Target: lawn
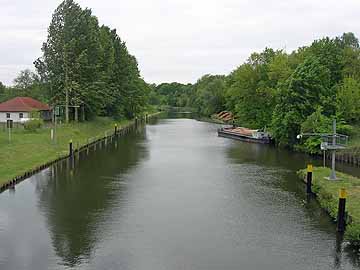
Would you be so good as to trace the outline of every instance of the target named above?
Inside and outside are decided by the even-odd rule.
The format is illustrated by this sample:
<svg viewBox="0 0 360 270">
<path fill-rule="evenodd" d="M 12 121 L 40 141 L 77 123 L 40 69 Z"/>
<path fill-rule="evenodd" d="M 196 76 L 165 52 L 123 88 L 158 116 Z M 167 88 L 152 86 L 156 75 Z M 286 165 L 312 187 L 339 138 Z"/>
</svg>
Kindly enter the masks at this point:
<svg viewBox="0 0 360 270">
<path fill-rule="evenodd" d="M 87 144 L 89 138 L 100 137 L 104 137 L 106 130 L 109 134 L 114 131 L 115 121 L 109 118 L 99 118 L 90 122 L 58 125 L 56 131 L 56 142 L 51 140 L 51 127 L 43 128 L 35 132 L 30 132 L 23 129 L 13 129 L 10 143 L 8 137 L 8 132 L 2 128 L 0 132 L 0 186 L 17 176 L 23 174 L 27 171 L 47 162 L 54 160 L 60 156 L 68 153 L 69 141 L 73 140 L 74 146 Z M 119 127 L 126 125 L 129 121 L 116 122 Z"/>
</svg>

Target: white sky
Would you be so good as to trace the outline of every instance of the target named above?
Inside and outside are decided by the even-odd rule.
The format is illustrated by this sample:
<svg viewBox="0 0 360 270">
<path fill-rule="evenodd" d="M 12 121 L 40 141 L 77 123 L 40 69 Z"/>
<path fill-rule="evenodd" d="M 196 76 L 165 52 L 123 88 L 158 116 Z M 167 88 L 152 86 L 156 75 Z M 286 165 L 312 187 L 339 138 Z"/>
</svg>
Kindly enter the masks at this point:
<svg viewBox="0 0 360 270">
<path fill-rule="evenodd" d="M 227 74 L 247 59 L 251 52 L 260 51 L 266 47 L 285 48 L 289 51 L 301 46 L 310 44 L 313 40 L 326 36 L 334 37 L 346 32 L 354 32 L 360 39 L 360 0 L 354 0 L 229 0 L 101 0 L 78 0 L 81 7 L 90 7 L 101 23 L 117 29 L 122 39 L 126 41 L 129 51 L 137 57 L 142 75 L 147 82 L 194 82 L 204 74 Z M 53 11 L 62 2 L 58 0 L 0 0 L 0 80 L 9 86 L 20 70 L 33 67 L 33 61 L 41 55 L 41 45 L 46 40 L 47 30 Z"/>
</svg>

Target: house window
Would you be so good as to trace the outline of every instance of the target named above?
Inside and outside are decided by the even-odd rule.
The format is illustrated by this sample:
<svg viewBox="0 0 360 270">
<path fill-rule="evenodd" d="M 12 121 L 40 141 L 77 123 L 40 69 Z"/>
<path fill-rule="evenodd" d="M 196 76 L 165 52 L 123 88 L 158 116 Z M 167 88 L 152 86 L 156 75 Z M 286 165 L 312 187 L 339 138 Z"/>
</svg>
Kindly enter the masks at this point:
<svg viewBox="0 0 360 270">
<path fill-rule="evenodd" d="M 6 118 L 9 118 L 7 119 L 11 118 L 11 117 L 10 113 L 6 113 Z"/>
<path fill-rule="evenodd" d="M 19 113 L 19 118 L 22 119 L 23 117 L 23 113 Z"/>
</svg>

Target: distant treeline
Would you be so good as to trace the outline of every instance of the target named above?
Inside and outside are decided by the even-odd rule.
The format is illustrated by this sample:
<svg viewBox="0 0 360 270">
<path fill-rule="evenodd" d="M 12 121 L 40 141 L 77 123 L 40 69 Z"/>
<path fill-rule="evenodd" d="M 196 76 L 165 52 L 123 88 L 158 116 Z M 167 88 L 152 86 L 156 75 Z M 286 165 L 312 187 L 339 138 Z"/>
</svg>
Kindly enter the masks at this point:
<svg viewBox="0 0 360 270">
<path fill-rule="evenodd" d="M 314 41 L 310 46 L 301 47 L 290 53 L 284 51 L 267 48 L 261 52 L 251 54 L 247 61 L 242 64 L 227 76 L 214 75 L 206 75 L 199 79 L 194 85 L 189 84 L 169 83 L 153 86 L 150 101 L 154 104 L 165 104 L 173 106 L 181 106 L 194 107 L 199 113 L 208 116 L 223 110 L 232 111 L 236 117 L 237 124 L 253 128 L 266 128 L 270 130 L 277 143 L 286 146 L 304 147 L 308 152 L 318 152 L 319 139 L 312 138 L 299 145 L 296 136 L 301 132 L 330 132 L 332 119 L 337 118 L 339 125 L 339 131 L 350 134 L 352 124 L 360 123 L 360 55 L 359 42 L 353 33 L 345 33 L 341 36 L 334 38 L 328 37 Z"/>
<path fill-rule="evenodd" d="M 0 83 L 0 101 L 16 96 L 30 96 L 55 105 L 64 105 L 66 101 L 66 89 L 70 105 L 84 107 L 88 118 L 98 115 L 111 116 L 122 118 L 131 118 L 145 110 L 148 103 L 149 86 L 141 79 L 136 58 L 128 52 L 125 42 L 121 40 L 116 31 L 104 25 L 100 26 L 97 18 L 93 15 L 90 9 L 83 9 L 72 0 L 64 0 L 54 12 L 51 23 L 48 29 L 48 37 L 42 48 L 43 55 L 34 62 L 36 73 L 29 70 L 22 71 L 15 80 L 13 87 L 6 87 Z"/>
</svg>

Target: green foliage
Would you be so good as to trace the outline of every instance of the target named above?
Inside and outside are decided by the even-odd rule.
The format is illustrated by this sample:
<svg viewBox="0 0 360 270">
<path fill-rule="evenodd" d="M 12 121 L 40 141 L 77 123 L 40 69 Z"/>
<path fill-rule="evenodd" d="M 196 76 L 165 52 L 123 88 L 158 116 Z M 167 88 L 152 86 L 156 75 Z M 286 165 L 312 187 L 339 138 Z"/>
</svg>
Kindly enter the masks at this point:
<svg viewBox="0 0 360 270">
<path fill-rule="evenodd" d="M 332 119 L 337 118 L 338 132 L 349 134 L 353 132 L 351 127 L 347 123 L 351 124 L 360 122 L 360 43 L 353 33 L 345 33 L 341 36 L 333 38 L 325 37 L 315 41 L 309 46 L 301 47 L 289 54 L 282 50 L 275 50 L 267 48 L 261 52 L 252 53 L 246 62 L 242 64 L 227 76 L 215 76 L 205 75 L 192 86 L 175 83 L 153 86 L 150 92 L 152 104 L 158 104 L 176 107 L 186 105 L 195 108 L 198 113 L 208 116 L 213 113 L 223 110 L 231 111 L 235 115 L 236 124 L 253 128 L 268 128 L 276 142 L 280 145 L 297 148 L 312 153 L 319 152 L 320 138 L 314 138 L 298 141 L 295 137 L 301 132 L 331 132 Z"/>
<path fill-rule="evenodd" d="M 301 133 L 330 133 L 331 131 L 332 123 L 332 119 L 331 119 L 327 117 L 322 114 L 322 107 L 319 106 L 314 113 L 307 117 L 305 121 L 301 124 Z M 306 152 L 313 154 L 319 153 L 320 151 L 321 138 L 319 137 L 308 137 L 302 146 Z"/>
<path fill-rule="evenodd" d="M 46 86 L 41 81 L 38 75 L 28 69 L 24 69 L 26 70 L 21 71 L 18 76 L 14 80 L 14 86 L 6 87 L 0 83 L 0 102 L 2 102 L 18 96 L 32 97 L 41 101 L 46 102 L 47 98 Z"/>
<path fill-rule="evenodd" d="M 173 107 L 184 107 L 189 106 L 190 102 L 191 102 L 192 86 L 191 84 L 183 84 L 174 82 L 172 83 L 163 83 L 157 86 L 154 86 L 155 93 L 154 93 L 157 97 L 159 104 L 163 105 L 167 105 Z"/>
<path fill-rule="evenodd" d="M 191 105 L 195 108 L 198 113 L 202 115 L 209 116 L 220 111 L 224 110 L 225 106 L 225 87 L 224 76 L 218 75 L 206 75 L 200 78 L 194 86 L 194 98 Z"/>
<path fill-rule="evenodd" d="M 5 100 L 6 87 L 1 81 L 0 84 L 0 102 L 3 102 L 1 101 Z"/>
<path fill-rule="evenodd" d="M 353 78 L 349 77 L 343 79 L 342 83 L 337 86 L 337 114 L 345 120 L 352 123 L 356 122 L 360 122 L 360 82 Z"/>
<path fill-rule="evenodd" d="M 131 118 L 141 113 L 146 109 L 149 91 L 147 84 L 141 79 L 136 58 L 129 53 L 125 44 L 117 34 L 116 30 L 112 30 L 106 26 L 99 26 L 98 20 L 92 13 L 90 9 L 82 9 L 78 4 L 71 0 L 64 0 L 54 12 L 48 31 L 48 37 L 42 48 L 43 54 L 35 63 L 40 79 L 47 88 L 49 101 L 54 104 L 66 104 L 66 92 L 68 91 L 70 105 L 84 105 L 86 112 L 87 118 L 93 118 L 98 115 L 107 116 L 113 116 L 119 118 Z"/>
<path fill-rule="evenodd" d="M 30 120 L 24 123 L 24 126 L 25 130 L 29 131 L 30 132 L 34 132 L 43 127 L 43 123 L 44 125 L 43 120 L 39 119 L 33 119 L 31 120 Z"/>
<path fill-rule="evenodd" d="M 290 65 L 289 58 L 283 51 L 276 51 L 267 48 L 262 53 L 255 53 L 251 55 L 247 62 L 239 67 L 229 75 L 227 79 L 226 100 L 227 110 L 233 111 L 237 118 L 239 124 L 255 128 L 262 128 L 270 125 L 279 90 L 284 84 L 293 71 Z"/>
<path fill-rule="evenodd" d="M 341 188 L 345 188 L 347 191 L 347 211 L 350 217 L 347 221 L 348 223 L 346 230 L 345 238 L 353 243 L 360 244 L 360 190 L 359 179 L 349 175 L 337 171 L 337 176 L 342 180 L 336 181 L 330 181 L 325 177 L 328 177 L 330 173 L 330 168 L 325 168 L 315 167 L 313 174 L 313 191 L 316 195 L 321 207 L 327 211 L 334 221 L 336 221 L 338 214 L 338 193 Z M 304 179 L 306 175 L 306 170 L 302 170 L 297 173 L 301 179 Z"/>
<path fill-rule="evenodd" d="M 274 138 L 281 144 L 286 145 L 292 145 L 296 144 L 296 137 L 300 132 L 301 126 L 308 116 L 314 112 L 318 106 L 327 107 L 329 112 L 332 104 L 328 104 L 328 99 L 331 95 L 330 82 L 330 73 L 328 69 L 320 63 L 318 59 L 314 57 L 308 57 L 303 63 L 299 65 L 287 82 L 287 87 L 281 90 L 278 102 L 275 109 L 272 121 L 272 129 Z"/>
<path fill-rule="evenodd" d="M 343 52 L 342 48 L 341 43 L 338 42 L 338 39 L 331 39 L 328 37 L 322 39 L 314 41 L 309 48 L 309 54 L 314 57 L 315 57 L 319 60 L 320 64 L 327 68 L 330 73 L 329 79 L 332 85 L 335 84 L 341 80 L 342 76 L 343 63 L 342 62 Z"/>
<path fill-rule="evenodd" d="M 351 224 L 346 227 L 345 238 L 349 240 L 353 243 L 359 245 L 360 245 L 360 223 L 353 223 L 355 224 Z"/>
</svg>

